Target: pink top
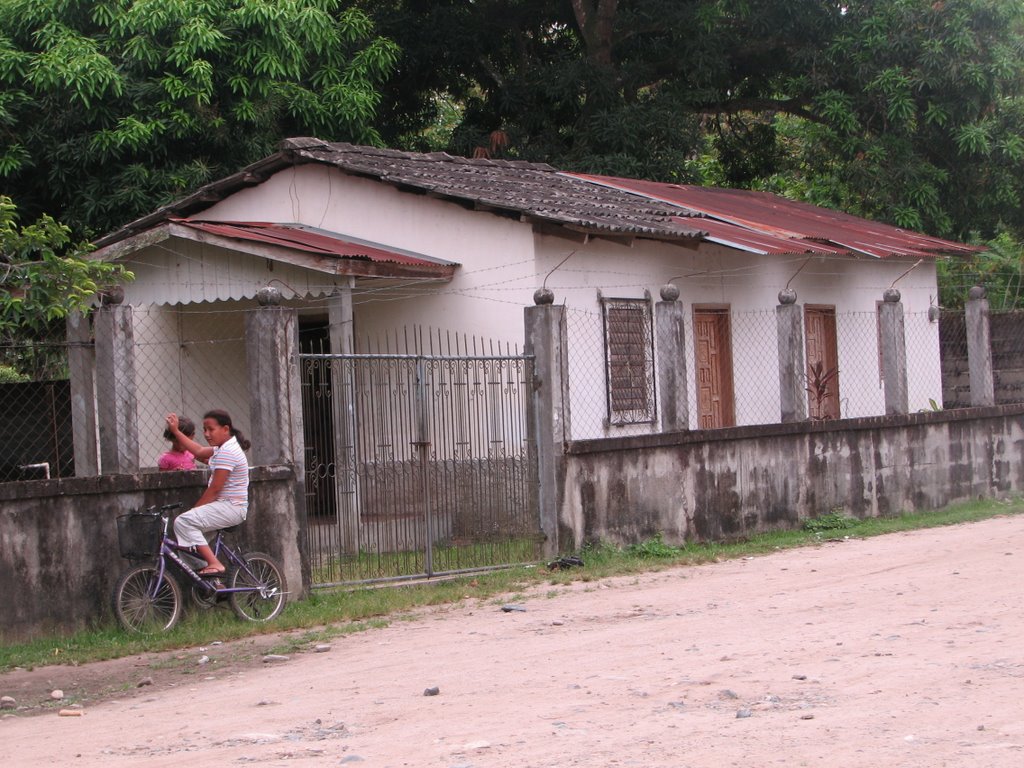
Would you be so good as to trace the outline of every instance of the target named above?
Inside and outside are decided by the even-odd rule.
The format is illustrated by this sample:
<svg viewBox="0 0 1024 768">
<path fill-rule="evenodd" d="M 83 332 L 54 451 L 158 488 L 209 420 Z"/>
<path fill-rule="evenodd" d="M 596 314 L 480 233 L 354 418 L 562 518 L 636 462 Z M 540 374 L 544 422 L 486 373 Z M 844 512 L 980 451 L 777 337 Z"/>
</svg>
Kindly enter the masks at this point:
<svg viewBox="0 0 1024 768">
<path fill-rule="evenodd" d="M 184 470 L 193 470 L 196 468 L 193 454 L 187 451 L 178 452 L 171 450 L 161 455 L 158 461 L 158 468 L 163 471 Z"/>
</svg>

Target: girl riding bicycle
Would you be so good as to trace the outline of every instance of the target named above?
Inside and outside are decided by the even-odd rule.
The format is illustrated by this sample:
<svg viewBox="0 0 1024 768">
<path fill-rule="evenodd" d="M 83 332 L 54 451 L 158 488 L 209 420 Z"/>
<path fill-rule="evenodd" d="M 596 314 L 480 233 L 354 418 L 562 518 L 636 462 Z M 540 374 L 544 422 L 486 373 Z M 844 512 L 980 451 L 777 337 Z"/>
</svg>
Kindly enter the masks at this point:
<svg viewBox="0 0 1024 768">
<path fill-rule="evenodd" d="M 206 566 L 198 574 L 205 576 L 223 574 L 226 568 L 217 558 L 203 534 L 240 524 L 246 518 L 248 503 L 249 466 L 243 451 L 250 447 L 250 442 L 233 426 L 230 415 L 226 411 L 214 409 L 204 414 L 202 425 L 204 437 L 209 445 L 203 446 L 181 432 L 179 417 L 173 413 L 166 416 L 168 429 L 177 441 L 197 458 L 207 463 L 211 471 L 208 487 L 191 510 L 180 515 L 174 522 L 174 531 L 180 545 L 194 547 L 197 554 L 206 561 Z"/>
</svg>

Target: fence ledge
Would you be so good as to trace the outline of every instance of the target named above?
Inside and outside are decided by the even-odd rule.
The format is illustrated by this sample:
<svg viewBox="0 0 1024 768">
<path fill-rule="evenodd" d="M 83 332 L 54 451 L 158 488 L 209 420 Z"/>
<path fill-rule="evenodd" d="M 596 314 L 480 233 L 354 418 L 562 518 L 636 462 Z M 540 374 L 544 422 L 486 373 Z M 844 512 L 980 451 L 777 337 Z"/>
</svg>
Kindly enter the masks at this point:
<svg viewBox="0 0 1024 768">
<path fill-rule="evenodd" d="M 656 448 L 703 443 L 805 434 L 868 430 L 889 427 L 958 422 L 997 417 L 1024 415 L 1024 403 L 920 412 L 885 416 L 877 416 L 821 421 L 804 421 L 781 424 L 750 425 L 717 429 L 567 441 L 565 451 L 566 455 L 585 455 L 639 448 Z"/>
<path fill-rule="evenodd" d="M 182 488 L 192 489 L 205 485 L 206 469 L 200 470 L 164 472 L 156 471 L 122 474 L 43 480 L 14 481 L 0 484 L 0 501 L 25 500 L 35 498 L 51 498 L 55 496 L 82 496 L 118 492 L 125 492 Z M 251 467 L 250 482 L 294 479 L 294 469 L 289 465 L 267 465 Z"/>
</svg>

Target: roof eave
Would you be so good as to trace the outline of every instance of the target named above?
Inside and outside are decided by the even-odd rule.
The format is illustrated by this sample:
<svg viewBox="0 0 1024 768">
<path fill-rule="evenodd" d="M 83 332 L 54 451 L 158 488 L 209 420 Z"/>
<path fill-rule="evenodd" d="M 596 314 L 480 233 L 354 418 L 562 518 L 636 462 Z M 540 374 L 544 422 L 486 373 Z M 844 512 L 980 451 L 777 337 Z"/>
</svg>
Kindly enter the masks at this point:
<svg viewBox="0 0 1024 768">
<path fill-rule="evenodd" d="M 89 257 L 109 261 L 128 261 L 131 254 L 170 239 L 188 240 L 268 259 L 331 275 L 357 277 L 426 279 L 447 282 L 453 278 L 458 265 L 453 263 L 423 264 L 410 264 L 304 252 L 284 246 L 241 240 L 201 231 L 182 224 L 167 222 L 161 225 L 94 251 Z"/>
</svg>

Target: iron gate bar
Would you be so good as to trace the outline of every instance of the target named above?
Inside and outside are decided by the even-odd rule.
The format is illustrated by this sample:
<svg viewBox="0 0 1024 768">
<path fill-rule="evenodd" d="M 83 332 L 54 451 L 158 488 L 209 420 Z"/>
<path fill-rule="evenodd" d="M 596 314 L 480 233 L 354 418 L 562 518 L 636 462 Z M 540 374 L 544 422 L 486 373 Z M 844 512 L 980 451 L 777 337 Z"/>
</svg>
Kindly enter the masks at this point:
<svg viewBox="0 0 1024 768">
<path fill-rule="evenodd" d="M 307 440 L 332 447 L 322 455 L 329 467 L 306 467 L 313 493 L 330 499 L 310 498 L 310 508 L 321 516 L 309 518 L 307 535 L 315 588 L 362 583 L 380 583 L 494 569 L 540 559 L 542 536 L 537 505 L 536 452 L 527 413 L 533 370 L 533 355 L 381 353 L 340 354 L 304 352 L 299 355 L 302 372 Z M 352 433 L 347 437 L 323 415 L 328 410 L 352 421 Z M 321 423 L 334 435 L 326 439 L 314 437 Z"/>
</svg>

